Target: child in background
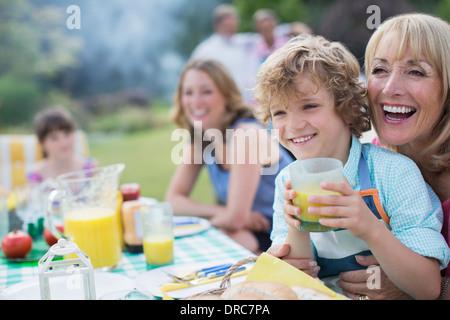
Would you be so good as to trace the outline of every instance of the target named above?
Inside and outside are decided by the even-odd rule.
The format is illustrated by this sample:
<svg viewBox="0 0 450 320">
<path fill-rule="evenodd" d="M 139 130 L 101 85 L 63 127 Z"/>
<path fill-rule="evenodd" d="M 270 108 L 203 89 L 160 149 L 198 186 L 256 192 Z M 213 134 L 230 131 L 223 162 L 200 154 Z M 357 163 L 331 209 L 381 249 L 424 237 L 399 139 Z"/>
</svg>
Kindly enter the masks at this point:
<svg viewBox="0 0 450 320">
<path fill-rule="evenodd" d="M 59 175 L 69 172 L 92 168 L 98 165 L 93 158 L 82 158 L 74 154 L 74 140 L 75 126 L 71 116 L 68 111 L 62 108 L 50 108 L 42 111 L 36 115 L 34 122 L 35 132 L 44 154 L 44 158 L 35 164 L 32 172 L 28 174 L 28 180 L 33 183 L 40 183 L 50 178 L 55 178 Z"/>
<path fill-rule="evenodd" d="M 270 118 L 274 128 L 279 130 L 280 143 L 294 154 L 297 160 L 321 157 L 337 158 L 344 164 L 345 183 L 324 183 L 320 186 L 326 190 L 337 192 L 342 196 L 331 195 L 309 196 L 308 202 L 325 206 L 311 206 L 308 213 L 329 216 L 318 220 L 322 225 L 338 228 L 334 231 L 308 233 L 298 229 L 300 221 L 283 209 L 285 184 L 289 179 L 289 166 L 283 169 L 276 178 L 272 239 L 274 245 L 291 244 L 290 258 L 307 258 L 310 246 L 320 269 L 318 277 L 333 289 L 339 291 L 338 287 L 334 285 L 340 272 L 363 268 L 356 261 L 355 256 L 373 254 L 393 283 L 416 299 L 436 299 L 440 291 L 440 270 L 448 264 L 450 252 L 440 232 L 442 225 L 442 210 L 438 198 L 424 181 L 414 162 L 401 155 L 370 144 L 362 144 L 358 139 L 362 133 L 370 129 L 364 89 L 358 81 L 360 70 L 356 58 L 341 44 L 329 41 L 319 36 L 302 35 L 293 39 L 286 45 L 270 56 L 258 71 L 255 97 L 259 104 L 256 115 L 264 123 Z"/>
</svg>

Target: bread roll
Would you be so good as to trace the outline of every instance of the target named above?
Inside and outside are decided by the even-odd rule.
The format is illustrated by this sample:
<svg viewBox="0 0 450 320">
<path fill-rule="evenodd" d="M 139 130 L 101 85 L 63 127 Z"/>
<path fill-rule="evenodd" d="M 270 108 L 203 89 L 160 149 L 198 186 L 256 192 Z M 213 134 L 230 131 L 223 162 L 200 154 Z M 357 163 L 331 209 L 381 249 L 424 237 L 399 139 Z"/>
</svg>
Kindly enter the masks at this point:
<svg viewBox="0 0 450 320">
<path fill-rule="evenodd" d="M 251 293 L 247 293 L 243 294 L 240 294 L 234 297 L 233 300 L 264 300 L 264 298 L 257 294 Z"/>
<path fill-rule="evenodd" d="M 327 300 L 331 299 L 331 296 L 325 293 L 318 290 L 306 287 L 296 286 L 291 287 L 291 289 L 296 293 L 298 300 Z"/>
<path fill-rule="evenodd" d="M 242 295 L 252 295 L 252 299 L 256 299 L 255 297 L 257 296 L 265 300 L 297 300 L 297 294 L 288 286 L 284 284 L 276 282 L 262 281 L 244 281 L 233 285 L 223 292 L 221 297 L 226 300 L 236 300 L 237 298 L 242 299 Z"/>
<path fill-rule="evenodd" d="M 220 295 L 212 294 L 204 294 L 206 295 L 202 295 L 192 296 L 185 299 L 186 300 L 223 300 Z"/>
</svg>

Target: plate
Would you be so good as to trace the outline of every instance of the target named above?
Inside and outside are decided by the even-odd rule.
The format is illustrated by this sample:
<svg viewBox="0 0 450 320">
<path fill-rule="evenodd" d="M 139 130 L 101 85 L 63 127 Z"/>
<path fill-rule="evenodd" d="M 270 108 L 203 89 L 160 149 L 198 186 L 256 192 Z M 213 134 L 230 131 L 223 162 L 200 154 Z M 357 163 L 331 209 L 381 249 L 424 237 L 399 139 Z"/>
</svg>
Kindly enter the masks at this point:
<svg viewBox="0 0 450 320">
<path fill-rule="evenodd" d="M 151 292 L 156 297 L 162 297 L 163 293 L 158 289 L 165 283 L 171 282 L 171 280 L 167 274 L 167 272 L 174 274 L 178 274 L 184 271 L 189 271 L 217 265 L 217 262 L 209 261 L 210 262 L 193 263 L 165 266 L 148 271 L 138 276 L 134 282 L 135 286 L 138 290 Z M 219 288 L 221 279 L 217 281 L 208 283 L 201 285 L 197 285 L 187 288 L 169 291 L 167 293 L 171 298 L 178 299 L 182 299 L 190 296 L 194 294 L 203 292 L 207 290 Z M 231 285 L 245 280 L 247 275 L 231 277 Z M 235 263 L 225 261 L 219 263 Z"/>
<path fill-rule="evenodd" d="M 210 228 L 211 224 L 210 224 L 209 220 L 202 218 L 190 216 L 173 216 L 174 232 L 174 237 L 182 237 L 199 233 L 204 231 Z"/>
<path fill-rule="evenodd" d="M 80 274 L 75 274 L 70 276 L 63 276 L 50 278 L 50 283 L 51 297 L 58 300 L 80 300 L 84 299 L 83 294 L 83 282 Z M 134 284 L 133 280 L 123 275 L 111 273 L 99 272 L 94 272 L 96 296 L 97 299 L 108 293 L 109 293 L 121 290 L 131 290 L 134 288 Z M 0 293 L 0 299 L 11 300 L 41 300 L 40 293 L 39 279 L 37 276 L 35 279 L 24 281 L 13 285 L 7 288 Z"/>
</svg>

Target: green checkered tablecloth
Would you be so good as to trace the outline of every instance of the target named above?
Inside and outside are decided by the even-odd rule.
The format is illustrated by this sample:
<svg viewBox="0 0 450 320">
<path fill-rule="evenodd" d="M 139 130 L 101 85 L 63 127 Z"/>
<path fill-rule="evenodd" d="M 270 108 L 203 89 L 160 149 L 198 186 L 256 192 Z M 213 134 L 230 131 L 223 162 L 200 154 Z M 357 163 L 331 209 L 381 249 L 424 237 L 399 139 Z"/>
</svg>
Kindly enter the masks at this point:
<svg viewBox="0 0 450 320">
<path fill-rule="evenodd" d="M 219 262 L 224 261 L 236 261 L 253 255 L 252 253 L 212 226 L 211 228 L 198 234 L 184 237 L 176 238 L 174 244 L 174 250 L 175 264 L 209 261 Z M 0 291 L 4 290 L 5 288 L 22 281 L 33 279 L 38 277 L 37 262 L 15 263 L 10 263 L 3 261 L 0 265 Z M 144 254 L 133 254 L 125 251 L 121 260 L 118 266 L 110 272 L 122 274 L 133 279 L 147 271 L 147 266 Z"/>
</svg>

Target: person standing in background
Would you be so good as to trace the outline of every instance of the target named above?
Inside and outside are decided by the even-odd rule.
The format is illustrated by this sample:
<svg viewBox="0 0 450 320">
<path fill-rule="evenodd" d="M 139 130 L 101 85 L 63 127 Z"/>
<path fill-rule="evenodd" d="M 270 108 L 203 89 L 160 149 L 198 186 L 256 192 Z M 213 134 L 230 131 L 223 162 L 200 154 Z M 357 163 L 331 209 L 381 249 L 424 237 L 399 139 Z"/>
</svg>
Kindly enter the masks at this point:
<svg viewBox="0 0 450 320">
<path fill-rule="evenodd" d="M 256 84 L 255 78 L 260 65 L 267 59 L 269 55 L 289 41 L 290 37 L 284 33 L 282 28 L 279 28 L 279 19 L 275 11 L 268 9 L 258 9 L 253 16 L 253 25 L 256 32 L 254 42 L 249 51 L 249 60 L 248 62 L 252 69 L 250 77 L 251 88 L 254 88 Z M 252 97 L 253 100 L 248 103 L 256 107 L 257 103 Z"/>
<path fill-rule="evenodd" d="M 238 33 L 240 18 L 238 13 L 234 6 L 227 4 L 219 5 L 214 11 L 212 20 L 214 33 L 198 45 L 191 54 L 191 59 L 214 59 L 224 65 L 231 74 L 239 89 L 246 103 L 250 102 L 252 98 L 251 87 L 251 78 L 253 74 L 249 63 L 248 54 L 254 42 L 255 35 L 251 33 Z"/>
<path fill-rule="evenodd" d="M 253 16 L 253 21 L 254 29 L 258 34 L 256 38 L 254 49 L 254 54 L 256 55 L 257 59 L 258 66 L 265 61 L 270 54 L 276 50 L 284 45 L 290 39 L 287 35 L 277 32 L 277 27 L 279 23 L 279 19 L 277 15 L 273 10 L 269 9 L 259 9 Z"/>
</svg>

